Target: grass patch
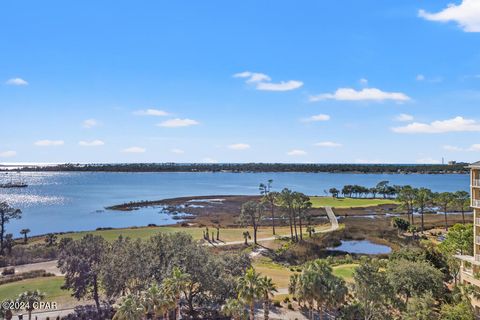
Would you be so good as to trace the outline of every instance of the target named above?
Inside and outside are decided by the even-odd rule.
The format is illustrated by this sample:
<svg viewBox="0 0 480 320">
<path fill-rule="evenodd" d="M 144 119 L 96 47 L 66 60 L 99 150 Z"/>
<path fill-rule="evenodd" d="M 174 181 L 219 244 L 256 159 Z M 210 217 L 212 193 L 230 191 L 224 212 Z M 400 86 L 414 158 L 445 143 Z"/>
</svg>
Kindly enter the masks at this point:
<svg viewBox="0 0 480 320">
<path fill-rule="evenodd" d="M 260 258 L 253 261 L 253 266 L 257 272 L 261 273 L 264 276 L 269 276 L 276 285 L 278 289 L 284 288 L 288 288 L 290 277 L 294 273 L 288 268 L 274 262 L 268 258 Z"/>
<path fill-rule="evenodd" d="M 9 299 L 14 299 L 18 297 L 18 295 L 28 290 L 39 290 L 46 295 L 44 301 L 57 302 L 60 308 L 72 306 L 78 302 L 71 295 L 70 291 L 62 290 L 61 287 L 64 282 L 64 278 L 59 276 L 60 277 L 43 277 L 24 280 L 12 283 L 5 284 L 0 286 L 0 302 Z"/>
<path fill-rule="evenodd" d="M 119 236 L 128 237 L 134 239 L 139 238 L 145 240 L 159 233 L 167 233 L 184 232 L 191 235 L 195 240 L 199 240 L 203 239 L 203 232 L 206 230 L 205 227 L 192 227 L 170 226 L 160 226 L 158 227 L 138 227 L 103 230 L 86 231 L 70 233 L 59 235 L 59 239 L 69 237 L 75 239 L 79 239 L 88 234 L 99 235 L 108 241 L 115 241 Z M 220 241 L 229 242 L 243 240 L 243 231 L 248 230 L 252 236 L 252 240 L 249 240 L 249 243 L 253 241 L 253 228 L 220 228 Z M 269 227 L 260 227 L 257 233 L 257 239 L 272 237 L 272 229 Z M 276 227 L 276 234 L 279 236 L 286 236 L 290 234 L 290 230 L 288 226 L 283 226 L 279 227 Z M 328 228 L 330 225 L 319 225 L 314 227 L 317 231 Z M 32 238 L 30 243 L 44 242 L 44 238 Z M 216 239 L 216 229 L 211 227 L 209 229 L 210 238 L 213 231 Z"/>
<path fill-rule="evenodd" d="M 333 274 L 336 276 L 341 278 L 347 282 L 352 283 L 353 281 L 353 275 L 356 267 L 358 267 L 358 264 L 345 264 L 341 265 L 335 266 L 331 269 L 333 269 Z"/>
<path fill-rule="evenodd" d="M 336 208 L 364 207 L 368 207 L 381 205 L 388 204 L 397 204 L 396 200 L 388 199 L 371 199 L 349 198 L 344 198 L 322 197 L 311 197 L 310 199 L 314 208 L 328 206 Z"/>
</svg>

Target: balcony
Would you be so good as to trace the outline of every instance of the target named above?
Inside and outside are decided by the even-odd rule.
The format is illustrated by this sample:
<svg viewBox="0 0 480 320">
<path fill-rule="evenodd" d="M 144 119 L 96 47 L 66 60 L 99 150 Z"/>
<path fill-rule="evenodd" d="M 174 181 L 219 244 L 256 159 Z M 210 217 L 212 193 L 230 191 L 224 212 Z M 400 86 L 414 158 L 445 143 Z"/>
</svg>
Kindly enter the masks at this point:
<svg viewBox="0 0 480 320">
<path fill-rule="evenodd" d="M 478 226 L 480 226 L 480 218 L 476 218 L 475 220 L 475 224 Z"/>
<path fill-rule="evenodd" d="M 472 207 L 476 208 L 480 208 L 480 200 L 472 199 Z"/>
<path fill-rule="evenodd" d="M 476 254 L 475 256 L 475 260 L 476 262 L 480 262 L 480 254 Z"/>
<path fill-rule="evenodd" d="M 472 182 L 472 187 L 480 187 L 480 179 L 473 179 Z"/>
<path fill-rule="evenodd" d="M 475 239 L 476 244 L 479 244 L 480 246 L 480 236 L 476 236 Z"/>
</svg>

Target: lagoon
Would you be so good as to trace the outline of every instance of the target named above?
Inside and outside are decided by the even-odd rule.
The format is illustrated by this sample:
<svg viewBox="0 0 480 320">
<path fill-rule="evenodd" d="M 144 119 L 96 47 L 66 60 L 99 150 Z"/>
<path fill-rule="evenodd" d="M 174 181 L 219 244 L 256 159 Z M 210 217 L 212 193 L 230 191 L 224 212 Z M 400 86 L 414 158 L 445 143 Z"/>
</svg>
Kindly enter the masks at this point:
<svg viewBox="0 0 480 320">
<path fill-rule="evenodd" d="M 329 250 L 334 250 L 346 252 L 352 254 L 369 254 L 373 255 L 380 254 L 388 254 L 393 250 L 389 246 L 377 244 L 367 240 L 356 240 L 348 241 L 342 240 L 340 246 L 329 248 Z"/>
<path fill-rule="evenodd" d="M 151 200 L 198 195 L 211 195 L 258 194 L 258 184 L 272 178 L 275 191 L 286 187 L 312 195 L 326 196 L 326 190 L 332 187 L 341 188 L 346 184 L 357 184 L 371 187 L 380 181 L 387 180 L 393 185 L 404 185 L 409 184 L 415 187 L 426 187 L 436 191 L 446 191 L 469 190 L 469 174 L 379 174 L 313 173 L 115 173 L 93 172 L 24 172 L 21 179 L 30 186 L 22 189 L 0 189 L 0 201 L 5 201 L 23 210 L 23 218 L 9 223 L 7 232 L 19 236 L 18 232 L 24 227 L 32 230 L 32 236 L 51 232 L 92 230 L 98 227 L 116 227 L 142 226 L 152 223 L 159 225 L 175 223 L 173 219 L 159 208 L 145 208 L 130 212 L 104 211 L 105 207 L 130 201 Z M 0 183 L 8 181 L 8 176 L 0 173 Z"/>
</svg>

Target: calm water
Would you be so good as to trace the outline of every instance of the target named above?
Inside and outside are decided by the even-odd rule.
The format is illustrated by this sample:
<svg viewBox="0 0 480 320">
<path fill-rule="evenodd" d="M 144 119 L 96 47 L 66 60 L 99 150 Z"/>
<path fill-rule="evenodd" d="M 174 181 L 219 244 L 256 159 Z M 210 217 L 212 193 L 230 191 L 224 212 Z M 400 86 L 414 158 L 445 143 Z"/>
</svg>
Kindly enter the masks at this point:
<svg viewBox="0 0 480 320">
<path fill-rule="evenodd" d="M 469 190 L 469 175 L 430 175 L 370 174 L 286 173 L 57 173 L 37 172 L 33 173 L 22 173 L 22 179 L 30 186 L 23 189 L 0 189 L 0 201 L 5 201 L 23 210 L 23 219 L 10 222 L 7 230 L 17 236 L 21 228 L 30 228 L 33 234 L 41 234 L 55 231 L 90 230 L 100 227 L 121 227 L 146 225 L 150 223 L 167 224 L 174 222 L 170 217 L 160 212 L 161 208 L 148 208 L 130 212 L 103 211 L 104 207 L 130 201 L 163 199 L 182 196 L 205 195 L 258 194 L 258 183 L 273 179 L 276 191 L 286 187 L 312 195 L 325 195 L 325 191 L 332 187 L 340 188 L 346 184 L 357 184 L 371 187 L 383 180 L 388 180 L 392 184 L 403 185 L 408 184 L 418 187 L 428 187 L 435 191 L 446 191 Z M 0 183 L 7 179 L 4 174 L 0 174 Z"/>
<path fill-rule="evenodd" d="M 387 254 L 391 252 L 391 248 L 389 246 L 376 244 L 367 240 L 361 240 L 359 241 L 341 241 L 341 245 L 330 249 L 338 250 L 350 253 L 359 254 Z"/>
</svg>

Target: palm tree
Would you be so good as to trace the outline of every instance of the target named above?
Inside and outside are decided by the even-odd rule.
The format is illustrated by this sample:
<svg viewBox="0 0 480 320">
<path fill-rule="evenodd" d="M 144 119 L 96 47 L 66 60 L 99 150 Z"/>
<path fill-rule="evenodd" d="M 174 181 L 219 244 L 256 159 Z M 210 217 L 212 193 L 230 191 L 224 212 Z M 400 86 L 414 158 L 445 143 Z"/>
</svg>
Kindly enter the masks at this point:
<svg viewBox="0 0 480 320">
<path fill-rule="evenodd" d="M 143 319 L 145 314 L 145 308 L 140 298 L 134 295 L 130 294 L 123 299 L 114 316 L 112 320 L 136 320 Z"/>
<path fill-rule="evenodd" d="M 26 229 L 22 229 L 20 232 L 20 235 L 21 233 L 24 237 L 24 243 L 27 244 L 28 240 L 27 234 L 31 232 L 31 230 L 27 228 Z"/>
<path fill-rule="evenodd" d="M 258 272 L 257 274 L 255 270 L 252 266 L 251 268 L 247 269 L 243 277 L 239 278 L 237 286 L 238 298 L 242 301 L 249 306 L 250 312 L 250 320 L 254 320 L 255 312 L 255 305 L 256 299 L 262 296 L 262 292 L 260 292 L 259 288 L 260 278 Z"/>
<path fill-rule="evenodd" d="M 20 294 L 17 300 L 22 304 L 26 306 L 26 310 L 28 313 L 28 319 L 31 320 L 31 316 L 33 309 L 34 311 L 34 306 L 44 299 L 45 295 L 38 290 L 29 290 Z"/>
<path fill-rule="evenodd" d="M 272 223 L 272 232 L 274 236 L 276 234 L 275 229 L 275 202 L 278 195 L 278 192 L 271 192 L 273 180 L 271 178 L 266 184 L 262 183 L 259 186 L 260 194 L 263 196 L 262 201 L 267 202 L 269 205 L 271 213 Z"/>
<path fill-rule="evenodd" d="M 181 319 L 180 306 L 180 302 L 181 294 L 190 283 L 190 275 L 184 272 L 179 268 L 175 266 L 172 270 L 170 276 L 164 279 L 162 284 L 165 291 L 168 295 L 174 298 L 175 310 L 175 319 Z"/>
<path fill-rule="evenodd" d="M 147 318 L 151 319 L 152 315 L 155 319 L 160 315 L 164 316 L 166 313 L 168 316 L 168 312 L 172 306 L 171 299 L 163 292 L 163 288 L 159 287 L 155 282 L 144 292 L 143 299 L 143 305 L 147 314 Z"/>
<path fill-rule="evenodd" d="M 269 319 L 270 301 L 271 296 L 273 296 L 274 292 L 278 292 L 277 289 L 276 285 L 273 283 L 271 278 L 265 276 L 265 277 L 261 278 L 259 284 L 259 289 L 261 294 L 263 294 L 264 312 L 264 319 L 267 320 Z"/>
<path fill-rule="evenodd" d="M 224 316 L 231 317 L 235 320 L 242 320 L 246 318 L 246 311 L 244 305 L 237 299 L 228 298 L 222 307 L 221 312 Z"/>
</svg>

